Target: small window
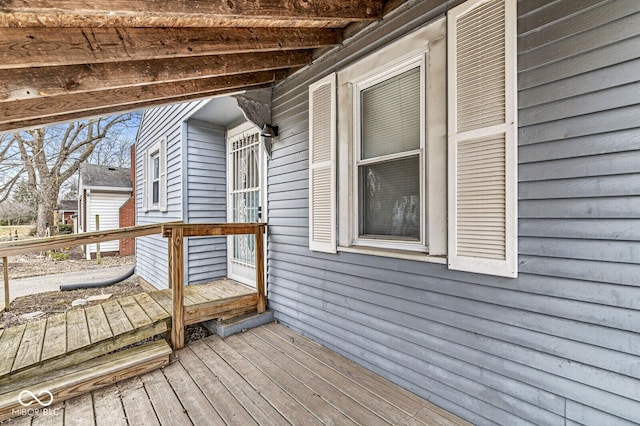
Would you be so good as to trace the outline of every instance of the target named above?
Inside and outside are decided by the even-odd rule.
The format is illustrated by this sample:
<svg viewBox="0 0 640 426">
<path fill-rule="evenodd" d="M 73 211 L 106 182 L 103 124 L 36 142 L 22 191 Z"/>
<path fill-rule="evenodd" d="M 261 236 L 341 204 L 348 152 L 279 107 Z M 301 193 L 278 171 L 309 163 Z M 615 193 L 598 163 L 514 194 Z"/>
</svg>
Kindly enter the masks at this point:
<svg viewBox="0 0 640 426">
<path fill-rule="evenodd" d="M 400 244 L 403 248 L 415 250 L 426 250 L 425 233 L 424 185 L 425 181 L 423 150 L 424 144 L 423 124 L 424 108 L 423 55 L 417 59 L 355 84 L 354 100 L 356 98 L 355 121 L 359 137 L 356 154 L 357 210 L 357 242 L 365 245 Z"/>
<path fill-rule="evenodd" d="M 152 206 L 158 206 L 160 199 L 160 159 L 159 152 L 155 152 L 155 153 L 151 155 L 152 169 L 152 175 L 151 179 L 152 185 Z"/>
<path fill-rule="evenodd" d="M 142 157 L 143 161 L 143 195 L 142 199 L 143 209 L 146 212 L 151 210 L 163 212 L 167 211 L 167 171 L 166 139 L 162 138 L 147 149 Z"/>
</svg>

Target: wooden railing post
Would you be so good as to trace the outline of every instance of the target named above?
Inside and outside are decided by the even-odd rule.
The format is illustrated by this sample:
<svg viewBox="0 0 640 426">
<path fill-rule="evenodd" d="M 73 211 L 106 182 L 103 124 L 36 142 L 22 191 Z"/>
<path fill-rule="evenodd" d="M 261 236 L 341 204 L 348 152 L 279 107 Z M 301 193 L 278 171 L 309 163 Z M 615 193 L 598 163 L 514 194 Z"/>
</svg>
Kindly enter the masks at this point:
<svg viewBox="0 0 640 426">
<path fill-rule="evenodd" d="M 4 295 L 5 311 L 9 311 L 10 309 L 10 301 L 9 286 L 8 263 L 8 257 L 4 256 L 3 259 L 4 284 Z"/>
<path fill-rule="evenodd" d="M 258 295 L 257 312 L 261 313 L 265 312 L 267 303 L 265 289 L 264 241 L 265 225 L 260 225 L 256 227 L 255 234 L 255 240 L 256 284 L 256 288 Z"/>
<path fill-rule="evenodd" d="M 184 262 L 183 255 L 183 228 L 177 227 L 172 229 L 171 238 L 169 245 L 169 259 L 171 259 L 170 272 L 170 284 L 172 292 L 172 300 L 173 304 L 172 309 L 171 340 L 172 346 L 175 351 L 184 347 L 184 294 L 183 271 Z"/>
</svg>

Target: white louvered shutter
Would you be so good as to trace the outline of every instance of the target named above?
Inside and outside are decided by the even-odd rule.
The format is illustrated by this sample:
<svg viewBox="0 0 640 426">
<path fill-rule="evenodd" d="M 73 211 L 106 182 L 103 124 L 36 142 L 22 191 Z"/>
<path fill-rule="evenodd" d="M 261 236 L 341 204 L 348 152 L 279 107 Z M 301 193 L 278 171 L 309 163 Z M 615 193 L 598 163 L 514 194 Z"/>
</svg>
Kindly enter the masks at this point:
<svg viewBox="0 0 640 426">
<path fill-rule="evenodd" d="M 149 154 L 148 150 L 143 152 L 142 159 L 142 210 L 147 213 L 149 209 L 149 189 L 148 176 L 150 172 L 149 169 Z"/>
<path fill-rule="evenodd" d="M 336 253 L 336 181 L 335 177 L 336 139 L 336 77 L 335 73 L 316 82 L 309 87 L 309 207 L 309 226 L 310 230 L 309 239 L 309 246 L 310 250 L 332 253 Z"/>
<path fill-rule="evenodd" d="M 470 0 L 451 10 L 448 15 L 448 89 L 449 145 L 448 149 L 449 169 L 449 238 L 448 261 L 450 269 L 509 277 L 517 277 L 517 165 L 516 116 L 516 2 L 511 0 Z"/>
<path fill-rule="evenodd" d="M 159 179 L 159 210 L 162 212 L 166 212 L 168 207 L 167 198 L 167 142 L 165 137 L 160 141 L 159 154 L 159 164 L 160 168 Z"/>
</svg>

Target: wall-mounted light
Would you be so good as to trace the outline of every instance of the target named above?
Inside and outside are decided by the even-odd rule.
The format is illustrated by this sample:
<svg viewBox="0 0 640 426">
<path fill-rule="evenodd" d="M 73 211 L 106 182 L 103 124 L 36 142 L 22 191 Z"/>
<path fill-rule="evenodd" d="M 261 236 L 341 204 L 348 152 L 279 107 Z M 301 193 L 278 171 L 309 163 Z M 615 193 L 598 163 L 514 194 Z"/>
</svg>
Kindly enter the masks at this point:
<svg viewBox="0 0 640 426">
<path fill-rule="evenodd" d="M 277 137 L 278 135 L 278 126 L 273 126 L 270 124 L 264 124 L 264 125 L 261 132 L 261 136 L 266 138 L 270 138 Z"/>
</svg>

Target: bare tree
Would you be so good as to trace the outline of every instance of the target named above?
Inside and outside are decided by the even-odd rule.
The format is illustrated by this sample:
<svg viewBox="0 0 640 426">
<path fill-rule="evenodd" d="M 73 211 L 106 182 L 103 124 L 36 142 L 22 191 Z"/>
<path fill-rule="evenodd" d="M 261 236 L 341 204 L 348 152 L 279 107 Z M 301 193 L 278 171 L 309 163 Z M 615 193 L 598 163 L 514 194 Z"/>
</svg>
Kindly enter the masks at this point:
<svg viewBox="0 0 640 426">
<path fill-rule="evenodd" d="M 0 202 L 6 200 L 16 184 L 26 175 L 27 188 L 37 201 L 37 235 L 44 235 L 48 224 L 53 224 L 53 213 L 57 206 L 58 197 L 63 184 L 76 173 L 80 165 L 88 159 L 100 143 L 113 133 L 118 133 L 131 122 L 136 114 L 119 115 L 48 127 L 22 131 L 0 136 L 0 178 L 2 182 L 0 189 Z"/>
</svg>

